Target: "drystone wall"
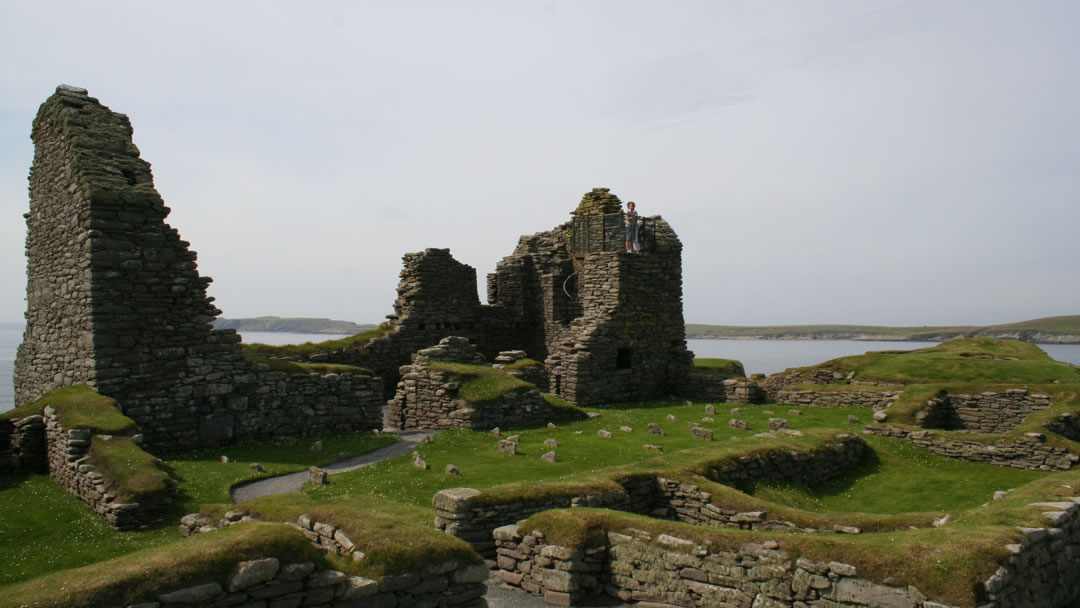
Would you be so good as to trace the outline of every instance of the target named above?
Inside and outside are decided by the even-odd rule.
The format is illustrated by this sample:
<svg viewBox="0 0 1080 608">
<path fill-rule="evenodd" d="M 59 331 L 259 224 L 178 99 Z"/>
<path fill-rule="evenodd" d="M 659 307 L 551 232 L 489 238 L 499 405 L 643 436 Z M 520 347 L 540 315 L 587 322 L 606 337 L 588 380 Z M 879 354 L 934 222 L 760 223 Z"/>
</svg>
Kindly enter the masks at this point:
<svg viewBox="0 0 1080 608">
<path fill-rule="evenodd" d="M 677 393 L 682 396 L 690 398 L 710 401 L 732 403 L 764 403 L 767 398 L 767 394 L 756 381 L 743 378 L 725 378 L 705 372 L 687 371 L 679 383 Z"/>
<path fill-rule="evenodd" d="M 889 390 L 881 391 L 863 390 L 841 391 L 819 391 L 811 390 L 781 389 L 776 395 L 776 403 L 783 405 L 821 407 L 869 407 L 876 411 L 885 409 L 892 405 L 903 393 L 899 390 Z"/>
<path fill-rule="evenodd" d="M 493 530 L 520 521 L 545 510 L 578 506 L 599 507 L 642 514 L 662 515 L 690 522 L 723 526 L 746 523 L 749 527 L 788 528 L 787 524 L 768 519 L 767 514 L 744 515 L 745 522 L 731 520 L 738 512 L 728 515 L 722 505 L 713 505 L 709 494 L 681 482 L 673 482 L 653 476 L 636 476 L 617 480 L 620 489 L 577 495 L 562 495 L 530 500 L 515 497 L 502 502 L 486 501 L 480 491 L 470 488 L 456 488 L 439 491 L 433 498 L 436 527 L 469 543 L 480 552 L 489 554 L 493 546 Z M 865 450 L 865 442 L 856 435 L 840 434 L 828 446 L 812 451 L 775 450 L 742 457 L 706 474 L 709 479 L 731 486 L 750 480 L 788 480 L 814 485 L 847 471 L 860 460 Z"/>
<path fill-rule="evenodd" d="M 92 441 L 133 442 L 133 437 L 92 436 L 91 430 L 82 428 L 64 429 L 54 408 L 48 406 L 43 410 L 45 426 L 49 474 L 58 485 L 77 498 L 106 520 L 110 527 L 117 530 L 131 530 L 144 528 L 160 519 L 161 513 L 177 494 L 176 481 L 169 478 L 163 490 L 141 494 L 127 502 L 121 502 L 111 480 L 91 462 L 90 451 Z"/>
<path fill-rule="evenodd" d="M 1080 595 L 1080 526 L 1080 498 L 1032 503 L 1029 507 L 1042 508 L 1043 516 L 1052 522 L 1050 526 L 1037 528 L 1020 528 L 1024 536 L 1019 543 L 1005 546 L 1011 554 L 1007 564 L 1000 567 L 983 585 L 978 594 L 988 608 L 1030 608 L 1070 606 Z"/>
<path fill-rule="evenodd" d="M 463 379 L 459 374 L 432 366 L 432 362 L 483 364 L 483 358 L 465 337 L 450 336 L 441 340 L 438 345 L 420 350 L 414 356 L 413 365 L 402 366 L 398 390 L 389 404 L 387 420 L 389 425 L 394 428 L 427 430 L 459 428 L 485 430 L 497 427 L 508 428 L 537 425 L 553 420 L 554 412 L 535 386 L 519 391 L 510 391 L 493 400 L 481 402 L 470 402 L 459 395 Z"/>
<path fill-rule="evenodd" d="M 30 178 L 30 209 L 27 215 L 27 325 L 15 364 L 16 403 L 26 404 L 56 387 L 84 383 L 117 400 L 121 410 L 142 428 L 149 449 L 167 451 L 294 433 L 367 429 L 378 419 L 382 387 L 377 378 L 356 377 L 347 389 L 337 380 L 298 379 L 260 370 L 241 356 L 238 334 L 231 330 L 213 331 L 209 322 L 219 313 L 205 291 L 211 278 L 198 275 L 195 253 L 164 220 L 170 212 L 153 185 L 149 164 L 140 158 L 128 117 L 110 111 L 84 90 L 62 85 L 41 107 L 31 130 L 36 152 Z"/>
<path fill-rule="evenodd" d="M 1017 427 L 1031 414 L 1051 406 L 1050 396 L 1043 394 L 1030 395 L 1027 389 L 1016 388 L 1003 391 L 987 391 L 980 394 L 954 394 L 943 392 L 938 396 L 928 401 L 925 409 L 916 414 L 917 423 L 924 428 L 951 430 L 964 430 L 982 433 L 1006 433 Z"/>
<path fill-rule="evenodd" d="M 577 549 L 548 543 L 543 532 L 522 530 L 518 525 L 509 525 L 496 530 L 498 577 L 506 584 L 538 596 L 550 605 L 571 606 L 603 594 L 625 601 L 654 606 L 710 607 L 723 606 L 786 608 L 886 608 L 949 608 L 945 605 L 928 600 L 916 587 L 896 588 L 859 578 L 855 567 L 841 562 L 816 562 L 802 558 L 794 559 L 774 541 L 744 543 L 738 550 L 709 551 L 688 540 L 664 534 L 654 536 L 642 530 L 608 531 L 604 539 Z"/>
<path fill-rule="evenodd" d="M 949 457 L 1010 467 L 1045 471 L 1070 469 L 1080 458 L 1063 448 L 1044 445 L 1046 438 L 1042 433 L 1026 433 L 1014 442 L 1002 440 L 991 443 L 986 443 L 963 439 L 956 436 L 928 430 L 913 430 L 891 425 L 866 425 L 863 430 L 869 434 L 898 438 L 931 452 Z"/>
<path fill-rule="evenodd" d="M 38 473 L 47 471 L 44 417 L 38 414 L 15 419 L 0 420 L 0 474 L 15 473 Z"/>
<path fill-rule="evenodd" d="M 209 608 L 223 608 L 233 606 L 264 607 L 353 608 L 408 606 L 444 606 L 448 608 L 480 608 L 486 605 L 483 596 L 487 570 L 483 566 L 460 568 L 451 563 L 439 565 L 444 569 L 436 573 L 422 572 L 383 576 L 378 580 L 348 575 L 337 570 L 321 569 L 312 562 L 283 563 L 278 557 L 267 557 L 238 563 L 226 580 L 201 582 L 165 592 L 159 590 L 127 608 L 188 608 L 194 606 Z M 100 608 L 113 608 L 114 604 L 102 604 Z"/>
</svg>

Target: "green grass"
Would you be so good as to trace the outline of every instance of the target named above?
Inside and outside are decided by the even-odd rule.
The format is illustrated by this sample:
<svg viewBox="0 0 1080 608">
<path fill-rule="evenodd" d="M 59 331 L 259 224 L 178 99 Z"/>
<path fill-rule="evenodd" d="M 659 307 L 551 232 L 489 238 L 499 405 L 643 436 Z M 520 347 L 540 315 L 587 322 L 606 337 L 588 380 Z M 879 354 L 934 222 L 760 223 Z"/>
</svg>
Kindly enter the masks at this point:
<svg viewBox="0 0 1080 608">
<path fill-rule="evenodd" d="M 693 362 L 694 371 L 705 372 L 727 378 L 736 378 L 747 377 L 744 368 L 741 362 L 737 360 L 716 358 L 695 358 Z"/>
<path fill-rule="evenodd" d="M 242 352 L 247 356 L 282 357 L 288 358 L 305 359 L 311 355 L 359 347 L 364 345 L 372 339 L 388 333 L 392 331 L 392 326 L 385 324 L 370 330 L 345 338 L 314 343 L 308 342 L 297 345 L 269 345 L 258 343 L 246 344 L 242 345 Z"/>
<path fill-rule="evenodd" d="M 276 371 L 294 375 L 315 373 L 319 374 L 340 373 L 350 373 L 368 375 L 375 375 L 370 369 L 351 365 L 303 362 L 299 362 L 245 353 L 245 358 L 253 363 L 267 365 L 271 371 Z"/>
<path fill-rule="evenodd" d="M 149 454 L 128 437 L 117 437 L 107 440 L 98 435 L 92 438 L 89 454 L 89 461 L 96 466 L 105 478 L 106 486 L 116 493 L 118 501 L 123 503 L 137 502 L 140 496 L 163 492 L 168 488 L 169 475 L 157 464 L 158 460 Z"/>
<path fill-rule="evenodd" d="M 1019 332 L 1080 336 L 1080 314 L 1042 318 L 1007 324 L 984 326 L 937 326 L 903 327 L 848 325 L 831 325 L 735 326 L 696 324 L 686 324 L 686 332 L 689 337 L 712 338 L 801 338 L 830 337 L 838 335 L 863 336 L 878 336 L 900 340 L 922 340 L 947 336 L 975 336 Z"/>
<path fill-rule="evenodd" d="M 176 590 L 195 581 L 218 581 L 224 587 L 230 573 L 239 561 L 276 555 L 285 563 L 311 561 L 322 564 L 327 563 L 299 531 L 282 525 L 251 522 L 223 529 L 213 534 L 199 535 L 163 546 L 141 550 L 116 558 L 87 565 L 77 569 L 54 572 L 26 582 L 5 587 L 0 594 L 0 608 L 31 606 L 42 608 L 72 608 L 107 605 L 126 605 L 161 592 Z M 69 549 L 61 538 L 53 550 L 59 554 Z"/>
<path fill-rule="evenodd" d="M 86 385 L 74 385 L 55 389 L 35 401 L 0 415 L 0 419 L 15 419 L 41 413 L 46 406 L 54 407 L 63 426 L 68 429 L 85 428 L 99 434 L 114 434 L 130 432 L 136 427 L 134 421 L 122 414 L 116 406 L 116 400 L 101 395 Z"/>
<path fill-rule="evenodd" d="M 820 367 L 837 368 L 843 373 L 855 372 L 855 380 L 876 380 L 910 384 L 923 384 L 961 381 L 968 383 L 1050 383 L 1056 381 L 1067 383 L 1080 382 L 1080 367 L 1054 360 L 1036 346 L 1013 340 L 998 340 L 987 338 L 957 338 L 932 347 L 910 351 L 883 351 L 839 358 L 823 363 Z"/>
<path fill-rule="evenodd" d="M 535 388 L 535 386 L 512 375 L 503 370 L 480 364 L 471 364 L 451 362 L 433 361 L 428 365 L 433 369 L 440 370 L 459 376 L 462 380 L 459 392 L 460 396 L 470 402 L 477 403 L 498 399 L 510 392 L 524 392 Z"/>
<path fill-rule="evenodd" d="M 975 507 L 991 499 L 995 491 L 1012 489 L 1044 477 L 1046 473 L 1003 467 L 997 467 L 935 455 L 905 442 L 883 437 L 863 436 L 872 450 L 857 467 L 842 475 L 812 488 L 789 483 L 761 482 L 748 484 L 743 488 L 753 496 L 814 512 L 853 513 L 953 512 Z M 910 474 L 917 469 L 918 475 Z"/>
</svg>

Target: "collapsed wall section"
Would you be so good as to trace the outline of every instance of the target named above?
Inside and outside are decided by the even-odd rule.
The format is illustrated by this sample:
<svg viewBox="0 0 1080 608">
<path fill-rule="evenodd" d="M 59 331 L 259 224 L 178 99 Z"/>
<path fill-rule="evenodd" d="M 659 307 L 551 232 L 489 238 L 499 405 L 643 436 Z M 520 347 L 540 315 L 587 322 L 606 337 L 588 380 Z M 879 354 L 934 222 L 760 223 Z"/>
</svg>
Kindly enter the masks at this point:
<svg viewBox="0 0 1080 608">
<path fill-rule="evenodd" d="M 262 370 L 242 357 L 237 334 L 232 330 L 213 331 L 209 322 L 219 313 L 205 289 L 212 279 L 198 275 L 195 254 L 165 220 L 170 211 L 154 187 L 150 168 L 132 142 L 132 127 L 126 116 L 112 112 L 83 90 L 62 85 L 40 108 L 32 133 L 36 153 L 30 177 L 30 212 L 26 214 L 28 271 L 26 329 L 16 362 L 15 383 L 17 404 L 28 403 L 56 387 L 83 383 L 118 401 L 119 408 L 142 428 L 148 448 L 167 451 L 296 433 L 377 428 L 382 386 L 377 378 L 362 376 L 295 381 L 285 375 Z"/>
</svg>

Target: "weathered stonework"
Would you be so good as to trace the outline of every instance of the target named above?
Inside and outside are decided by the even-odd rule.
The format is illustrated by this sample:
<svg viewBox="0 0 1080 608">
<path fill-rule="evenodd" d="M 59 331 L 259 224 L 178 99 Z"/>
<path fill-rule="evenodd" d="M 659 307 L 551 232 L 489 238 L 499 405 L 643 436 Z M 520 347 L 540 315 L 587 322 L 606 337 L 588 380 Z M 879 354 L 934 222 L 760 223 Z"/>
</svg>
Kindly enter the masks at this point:
<svg viewBox="0 0 1080 608">
<path fill-rule="evenodd" d="M 0 420 L 0 474 L 11 473 L 38 473 L 47 471 L 47 464 L 45 438 L 45 423 L 42 415 L 33 415 L 18 419 Z"/>
<path fill-rule="evenodd" d="M 986 443 L 963 439 L 955 435 L 928 430 L 909 429 L 891 425 L 866 425 L 863 430 L 868 434 L 892 437 L 904 440 L 930 452 L 954 458 L 1024 469 L 1048 471 L 1054 470 L 1059 471 L 1070 469 L 1076 462 L 1080 462 L 1080 457 L 1063 448 L 1044 445 L 1045 437 L 1040 433 L 1027 433 L 1013 442 L 1002 440 L 991 443 Z"/>
<path fill-rule="evenodd" d="M 1066 412 L 1046 423 L 1046 429 L 1073 441 L 1080 441 L 1080 416 L 1070 412 Z"/>
<path fill-rule="evenodd" d="M 750 403 L 757 404 L 764 403 L 767 398 L 767 393 L 757 382 L 744 378 L 726 378 L 705 372 L 696 372 L 687 370 L 680 381 L 678 394 L 704 400 L 725 403 Z"/>
<path fill-rule="evenodd" d="M 81 89 L 63 86 L 41 106 L 33 128 L 35 156 L 30 178 L 30 211 L 26 214 L 28 271 L 26 330 L 15 364 L 16 405 L 32 402 L 53 388 L 83 383 L 116 400 L 121 411 L 140 425 L 150 449 L 168 451 L 290 434 L 380 428 L 381 380 L 361 374 L 298 378 L 264 370 L 242 358 L 238 335 L 231 330 L 213 331 L 209 322 L 219 313 L 205 293 L 210 278 L 198 275 L 195 253 L 164 220 L 170 211 L 154 188 L 149 164 L 139 158 L 128 117 L 112 112 Z"/>
<path fill-rule="evenodd" d="M 888 408 L 902 395 L 903 391 L 899 390 L 885 390 L 819 391 L 804 389 L 782 389 L 777 392 L 776 400 L 777 404 L 784 405 L 822 407 L 870 407 L 876 411 Z"/>
<path fill-rule="evenodd" d="M 737 516 L 739 512 L 730 513 L 723 505 L 713 505 L 711 494 L 699 490 L 695 484 L 645 475 L 618 479 L 619 489 L 582 495 L 558 495 L 536 500 L 513 498 L 501 503 L 494 503 L 481 499 L 481 491 L 469 488 L 457 488 L 440 491 L 432 499 L 436 511 L 435 526 L 469 543 L 481 553 L 489 553 L 493 546 L 493 530 L 517 522 L 543 510 L 578 506 L 599 507 L 677 519 L 687 522 L 727 527 L 746 527 L 750 529 L 796 529 L 793 524 L 768 518 L 767 514 Z M 804 452 L 774 450 L 741 457 L 719 469 L 711 469 L 705 477 L 731 487 L 748 480 L 785 480 L 814 485 L 847 471 L 861 459 L 866 443 L 856 435 L 839 434 L 827 448 Z"/>
<path fill-rule="evenodd" d="M 981 433 L 1006 433 L 1017 427 L 1031 414 L 1051 406 L 1050 396 L 1043 394 L 1031 395 L 1027 389 L 1018 388 L 1001 391 L 988 391 L 978 394 L 954 394 L 944 391 L 933 399 L 929 400 L 925 409 L 916 414 L 916 419 L 923 428 L 950 430 L 963 430 Z"/>
<path fill-rule="evenodd" d="M 48 465 L 50 477 L 61 487 L 81 501 L 106 520 L 110 527 L 117 530 L 133 530 L 147 527 L 160 519 L 161 513 L 177 494 L 176 483 L 170 478 L 162 491 L 145 493 L 125 501 L 120 500 L 112 486 L 113 482 L 91 462 L 89 451 L 92 442 L 102 441 L 131 442 L 133 437 L 93 435 L 89 429 L 64 428 L 55 409 L 47 406 L 44 410 L 45 431 L 48 454 Z"/>
<path fill-rule="evenodd" d="M 463 380 L 458 374 L 431 366 L 432 361 L 483 364 L 483 358 L 464 337 L 450 336 L 441 340 L 437 346 L 422 349 L 415 354 L 412 365 L 402 366 L 397 392 L 389 404 L 388 424 L 394 428 L 429 430 L 459 428 L 486 430 L 498 427 L 509 428 L 538 425 L 556 419 L 556 414 L 537 388 L 529 387 L 507 392 L 496 399 L 477 403 L 466 400 L 459 393 Z"/>
<path fill-rule="evenodd" d="M 602 542 L 596 542 L 577 549 L 548 543 L 541 531 L 526 532 L 514 524 L 496 530 L 498 577 L 506 584 L 544 598 L 549 605 L 573 606 L 602 593 L 624 602 L 644 603 L 650 606 L 714 607 L 723 606 L 785 608 L 950 608 L 929 600 L 915 587 L 891 587 L 857 577 L 856 567 L 839 562 L 815 562 L 802 558 L 794 559 L 775 541 L 745 543 L 737 550 L 710 552 L 688 540 L 663 534 L 654 537 L 645 531 L 608 532 Z"/>
</svg>

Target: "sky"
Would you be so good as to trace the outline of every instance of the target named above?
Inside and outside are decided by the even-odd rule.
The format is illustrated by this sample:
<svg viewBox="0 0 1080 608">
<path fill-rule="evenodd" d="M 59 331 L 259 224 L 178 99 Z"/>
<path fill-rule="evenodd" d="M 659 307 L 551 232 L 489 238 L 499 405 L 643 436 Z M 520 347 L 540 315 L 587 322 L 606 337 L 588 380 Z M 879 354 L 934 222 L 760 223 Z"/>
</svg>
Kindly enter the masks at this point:
<svg viewBox="0 0 1080 608">
<path fill-rule="evenodd" d="M 38 106 L 62 83 L 78 86 L 132 120 L 135 142 L 153 169 L 156 187 L 172 210 L 168 220 L 197 253 L 200 273 L 215 278 L 209 290 L 225 317 L 304 316 L 377 323 L 392 311 L 403 253 L 448 246 L 455 258 L 476 268 L 482 302 L 486 276 L 523 236 L 565 223 L 585 191 L 601 186 L 668 221 L 683 242 L 683 302 L 686 322 L 728 325 L 842 323 L 888 325 L 985 325 L 1080 312 L 1080 41 L 1080 2 L 1063 1 L 614 1 L 140 2 L 54 0 L 0 4 L 0 286 L 0 321 L 20 321 L 25 310 L 27 175 L 34 154 L 29 131 Z"/>
</svg>

